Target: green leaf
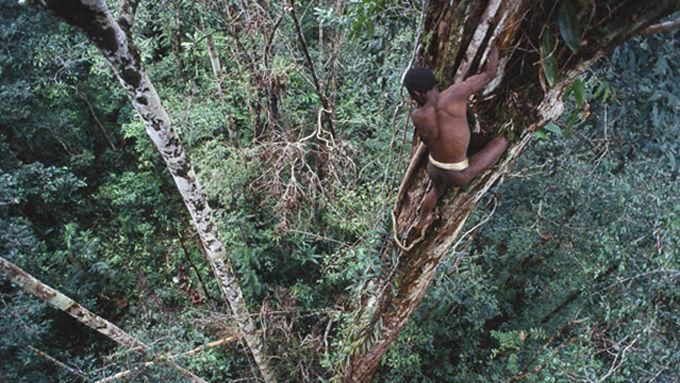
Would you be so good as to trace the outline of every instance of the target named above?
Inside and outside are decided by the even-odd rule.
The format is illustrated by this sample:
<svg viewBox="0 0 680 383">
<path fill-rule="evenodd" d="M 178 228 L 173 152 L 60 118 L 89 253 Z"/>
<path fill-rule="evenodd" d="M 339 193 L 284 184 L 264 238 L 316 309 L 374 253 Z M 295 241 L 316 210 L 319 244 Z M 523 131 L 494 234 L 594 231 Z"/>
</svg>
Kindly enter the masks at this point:
<svg viewBox="0 0 680 383">
<path fill-rule="evenodd" d="M 554 40 L 551 34 L 546 31 L 541 40 L 541 54 L 543 58 L 542 62 L 546 80 L 551 88 L 555 82 L 557 74 L 557 63 L 553 53 L 554 44 Z"/>
<path fill-rule="evenodd" d="M 533 136 L 539 139 L 544 139 L 542 140 L 548 139 L 548 135 L 542 130 L 538 130 L 540 131 L 535 131 L 533 134 Z"/>
<path fill-rule="evenodd" d="M 562 134 L 562 130 L 559 126 L 552 122 L 548 122 L 544 127 L 543 130 L 554 134 L 558 136 L 561 136 Z"/>
<path fill-rule="evenodd" d="M 563 132 L 564 136 L 568 138 L 571 136 L 572 130 L 578 118 L 579 113 L 575 110 L 572 110 L 568 115 L 566 119 L 565 125 L 566 127 Z"/>
<path fill-rule="evenodd" d="M 560 33 L 566 44 L 573 52 L 577 52 L 580 46 L 580 30 L 574 4 L 572 0 L 563 0 L 559 12 L 558 21 Z"/>
<path fill-rule="evenodd" d="M 585 104 L 585 94 L 586 90 L 585 88 L 585 84 L 583 80 L 579 78 L 579 79 L 575 80 L 572 86 L 576 102 L 577 107 L 580 108 Z"/>
<path fill-rule="evenodd" d="M 593 98 L 596 99 L 600 97 L 603 93 L 607 87 L 609 85 L 605 82 L 600 82 L 597 87 L 593 95 Z"/>
</svg>

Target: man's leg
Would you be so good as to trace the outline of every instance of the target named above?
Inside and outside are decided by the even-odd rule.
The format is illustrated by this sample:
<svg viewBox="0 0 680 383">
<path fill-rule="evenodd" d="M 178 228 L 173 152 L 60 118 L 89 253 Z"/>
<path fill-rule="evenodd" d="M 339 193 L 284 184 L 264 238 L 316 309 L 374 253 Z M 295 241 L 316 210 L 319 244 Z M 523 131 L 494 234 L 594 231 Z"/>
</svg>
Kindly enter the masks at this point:
<svg viewBox="0 0 680 383">
<path fill-rule="evenodd" d="M 412 226 L 407 235 L 407 242 L 411 243 L 422 235 L 423 230 L 427 230 L 435 218 L 435 211 L 437 203 L 441 196 L 445 193 L 447 188 L 454 186 L 462 186 L 468 183 L 481 172 L 491 167 L 496 163 L 507 148 L 508 142 L 504 137 L 500 136 L 495 138 L 479 151 L 469 158 L 469 167 L 463 171 L 457 172 L 450 172 L 438 169 L 430 163 L 428 165 L 428 174 L 433 183 L 433 187 L 427 192 L 422 202 L 418 219 L 416 224 Z"/>
<path fill-rule="evenodd" d="M 436 206 L 439 199 L 443 194 L 445 190 L 445 185 L 439 182 L 432 180 L 433 184 L 431 189 L 426 194 L 422 201 L 418 218 L 415 225 L 410 229 L 407 235 L 407 241 L 411 243 L 422 235 L 423 230 L 427 229 L 435 219 Z"/>
<path fill-rule="evenodd" d="M 490 141 L 489 143 L 476 153 L 469 158 L 469 167 L 460 173 L 464 174 L 463 184 L 467 184 L 480 173 L 494 165 L 500 158 L 508 146 L 508 142 L 504 137 L 500 136 Z"/>
<path fill-rule="evenodd" d="M 487 133 L 475 133 L 471 132 L 467 151 L 466 155 L 468 158 L 472 156 L 484 148 L 495 136 L 491 135 Z"/>
<path fill-rule="evenodd" d="M 433 186 L 429 192 L 425 196 L 422 203 L 420 208 L 420 212 L 418 221 L 418 225 L 425 223 L 432 220 L 432 216 L 434 215 L 434 211 L 437 203 L 442 194 L 441 189 L 442 189 L 438 184 L 438 183 L 433 181 Z"/>
</svg>

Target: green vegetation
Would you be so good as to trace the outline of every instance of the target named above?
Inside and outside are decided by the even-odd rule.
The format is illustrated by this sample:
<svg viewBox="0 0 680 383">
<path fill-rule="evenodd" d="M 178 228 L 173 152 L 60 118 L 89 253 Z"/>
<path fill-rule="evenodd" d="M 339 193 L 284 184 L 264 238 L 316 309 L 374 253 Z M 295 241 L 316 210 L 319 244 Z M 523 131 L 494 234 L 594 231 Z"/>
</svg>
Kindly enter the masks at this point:
<svg viewBox="0 0 680 383">
<path fill-rule="evenodd" d="M 242 5 L 176 0 L 140 4 L 133 33 L 144 64 L 196 168 L 252 314 L 256 315 L 280 382 L 326 382 L 345 358 L 353 301 L 369 277 L 381 271 L 378 249 L 392 232 L 388 216 L 410 153 L 411 127 L 399 87 L 400 76 L 414 53 L 420 7 L 410 2 L 367 1 L 331 2 L 303 2 L 294 5 L 316 70 L 331 105 L 335 138 L 319 118 L 320 100 L 292 20 L 275 1 L 265 10 L 254 5 L 244 17 Z M 509 176 L 484 197 L 450 256 L 443 263 L 416 314 L 388 352 L 375 382 L 571 382 L 671 382 L 680 380 L 679 298 L 680 200 L 678 177 L 680 146 L 677 31 L 631 39 L 580 78 L 569 90 L 564 118 L 544 127 Z M 79 33 L 50 15 L 10 0 L 0 2 L 0 255 L 115 324 L 208 381 L 257 381 L 258 373 L 244 343 L 235 340 L 187 357 L 181 353 L 238 334 L 173 181 L 103 57 Z M 143 360 L 0 277 L 0 382 L 92 382 L 132 368 L 128 381 L 185 381 L 173 370 L 157 365 L 142 368 Z M 207 36 L 213 39 L 222 67 L 217 77 L 212 69 Z M 31 346 L 79 370 L 87 380 L 45 358 Z M 560 23 L 573 23 L 571 10 L 560 10 Z M 561 37 L 576 51 L 578 40 L 571 33 Z M 277 100 L 276 118 L 272 118 L 271 97 Z"/>
</svg>

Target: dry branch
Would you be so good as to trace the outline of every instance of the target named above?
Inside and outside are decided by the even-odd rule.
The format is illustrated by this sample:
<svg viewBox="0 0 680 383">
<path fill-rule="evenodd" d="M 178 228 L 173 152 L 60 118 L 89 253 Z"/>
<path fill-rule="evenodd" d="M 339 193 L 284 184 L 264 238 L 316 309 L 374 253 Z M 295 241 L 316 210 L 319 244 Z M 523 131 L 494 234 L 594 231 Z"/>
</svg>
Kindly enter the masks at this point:
<svg viewBox="0 0 680 383">
<path fill-rule="evenodd" d="M 50 362 L 83 379 L 87 379 L 83 372 L 79 369 L 74 368 L 70 366 L 65 363 L 60 361 L 46 353 L 30 345 L 26 346 L 38 355 L 42 357 Z"/>
<path fill-rule="evenodd" d="M 330 117 L 332 110 L 327 97 L 319 81 L 315 66 L 309 52 L 308 45 L 301 28 L 300 22 L 295 11 L 295 0 L 290 0 L 290 13 L 293 19 L 298 39 L 302 48 L 308 68 L 311 74 L 316 93 L 320 99 L 322 106 L 322 110 L 326 111 L 323 115 L 323 121 L 328 128 L 332 137 L 336 136 L 333 123 Z"/>
<path fill-rule="evenodd" d="M 235 336 L 229 336 L 218 340 L 207 343 L 184 353 L 171 356 L 170 359 L 175 359 L 181 357 L 195 356 L 197 354 L 207 349 L 217 347 L 231 342 L 239 338 Z M 127 369 L 119 372 L 115 374 L 99 380 L 93 383 L 107 383 L 124 378 L 135 372 L 140 370 Z M 149 367 L 156 363 L 152 361 L 148 361 L 141 364 L 140 368 L 144 368 Z"/>
<path fill-rule="evenodd" d="M 680 18 L 676 18 L 676 19 L 652 25 L 644 29 L 641 33 L 646 35 L 651 34 L 663 32 L 674 29 L 680 27 Z"/>
<path fill-rule="evenodd" d="M 49 305 L 66 313 L 82 324 L 102 334 L 131 351 L 149 351 L 149 346 L 133 337 L 112 323 L 88 310 L 67 296 L 45 284 L 4 258 L 0 257 L 0 274 L 25 290 L 44 301 Z M 161 356 L 154 356 L 163 363 L 175 369 L 183 376 L 192 382 L 205 383 L 204 380 L 170 360 Z"/>
</svg>

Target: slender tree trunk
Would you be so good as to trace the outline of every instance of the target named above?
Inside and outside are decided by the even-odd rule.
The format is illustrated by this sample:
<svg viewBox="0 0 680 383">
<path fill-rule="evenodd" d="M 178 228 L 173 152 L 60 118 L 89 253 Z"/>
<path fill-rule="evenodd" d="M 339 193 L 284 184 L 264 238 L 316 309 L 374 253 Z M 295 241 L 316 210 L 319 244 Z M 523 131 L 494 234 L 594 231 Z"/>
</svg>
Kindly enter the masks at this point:
<svg viewBox="0 0 680 383">
<path fill-rule="evenodd" d="M 214 39 L 212 34 L 208 34 L 206 39 L 208 52 L 214 77 L 216 82 L 219 99 L 223 107 L 226 105 L 225 95 L 222 86 L 223 81 L 222 68 L 218 52 L 215 46 Z M 227 123 L 227 130 L 231 144 L 236 144 L 237 142 L 236 132 L 234 130 L 233 125 L 230 120 Z"/>
<path fill-rule="evenodd" d="M 330 42 L 330 46 L 328 52 L 328 58 L 324 66 L 327 70 L 325 81 L 327 85 L 329 97 L 329 106 L 331 111 L 329 118 L 331 122 L 336 121 L 336 115 L 338 103 L 338 74 L 340 70 L 340 58 L 342 46 L 344 41 L 344 37 L 340 28 L 336 28 L 331 31 L 329 40 Z M 336 0 L 333 6 L 334 13 L 340 16 L 342 16 L 344 12 L 344 0 Z"/>
<path fill-rule="evenodd" d="M 211 64 L 211 66 L 216 83 L 219 97 L 223 100 L 224 96 L 224 93 L 222 89 L 222 69 L 218 54 L 215 47 L 214 39 L 212 34 L 208 34 L 206 39 L 208 52 Z"/>
<path fill-rule="evenodd" d="M 278 74 L 273 73 L 272 67 L 272 63 L 274 56 L 272 50 L 277 31 L 284 19 L 287 7 L 284 0 L 281 5 L 281 12 L 279 16 L 273 23 L 267 34 L 264 48 L 263 61 L 264 66 L 263 70 L 268 83 L 267 95 L 268 119 L 269 124 L 272 132 L 280 130 L 279 121 L 279 104 L 281 99 L 282 89 L 282 83 Z M 285 140 L 291 138 L 286 136 L 289 132 L 283 132 Z"/>
<path fill-rule="evenodd" d="M 71 25 L 81 28 L 88 38 L 94 43 L 111 66 L 115 74 L 130 98 L 133 106 L 143 121 L 148 134 L 160 153 L 177 186 L 194 224 L 214 274 L 218 280 L 218 285 L 229 305 L 245 340 L 249 347 L 265 381 L 275 382 L 274 374 L 270 366 L 261 337 L 247 309 L 240 286 L 226 252 L 206 198 L 196 177 L 193 167 L 152 83 L 145 72 L 138 53 L 131 42 L 132 15 L 126 12 L 126 0 L 119 21 L 114 20 L 104 0 L 43 0 L 38 3 L 50 10 Z"/>
<path fill-rule="evenodd" d="M 181 43 L 182 35 L 182 23 L 180 15 L 180 3 L 178 0 L 174 0 L 173 3 L 175 24 L 171 31 L 171 47 L 177 68 L 178 73 L 182 83 L 187 83 L 184 61 L 182 57 L 182 47 Z"/>
<path fill-rule="evenodd" d="M 332 118 L 331 120 L 332 109 L 327 96 L 319 79 L 316 68 L 309 52 L 309 48 L 303 32 L 300 21 L 295 10 L 295 0 L 290 0 L 290 6 L 289 11 L 294 22 L 295 28 L 305 61 L 311 76 L 315 91 L 320 100 L 322 108 L 320 112 L 322 122 L 330 134 L 332 138 L 336 137 L 335 127 Z"/>
<path fill-rule="evenodd" d="M 25 290 L 44 301 L 52 307 L 63 311 L 84 325 L 106 336 L 127 349 L 144 352 L 149 350 L 148 346 L 125 332 L 114 324 L 88 310 L 67 296 L 43 283 L 6 259 L 0 257 L 0 274 Z M 160 356 L 159 360 L 175 369 L 191 382 L 205 383 L 204 380 L 178 365 L 173 361 Z"/>
<path fill-rule="evenodd" d="M 253 131 L 253 141 L 260 141 L 265 131 L 265 127 L 262 116 L 263 108 L 262 101 L 266 93 L 264 77 L 262 72 L 259 68 L 259 53 L 255 37 L 265 27 L 261 25 L 251 16 L 251 10 L 248 4 L 241 4 L 240 12 L 236 12 L 236 7 L 225 1 L 224 6 L 228 19 L 227 31 L 232 38 L 235 46 L 235 60 L 240 67 L 246 66 L 249 79 L 252 89 L 253 97 L 249 97 L 248 103 Z M 259 11 L 255 10 L 253 12 L 257 13 Z"/>
<path fill-rule="evenodd" d="M 422 144 L 416 149 L 399 191 L 394 212 L 394 237 L 402 244 L 399 259 L 393 264 L 385 264 L 384 273 L 370 284 L 373 288 L 363 298 L 348 344 L 353 344 L 349 363 L 344 369 L 342 381 L 356 383 L 369 382 L 377 371 L 381 359 L 421 300 L 441 260 L 457 237 L 475 205 L 492 185 L 505 175 L 530 142 L 533 132 L 562 113 L 562 96 L 574 79 L 590 65 L 620 43 L 677 8 L 676 2 L 603 1 L 582 3 L 574 1 L 491 0 L 487 2 L 428 2 L 425 11 L 423 46 L 419 54 L 419 64 L 432 68 L 445 86 L 475 73 L 493 44 L 497 43 L 502 50 L 498 73 L 485 92 L 486 97 L 476 104 L 482 129 L 486 134 L 505 135 L 511 142 L 503 158 L 492 170 L 484 172 L 462 190 L 454 190 L 439 202 L 439 218 L 425 233 L 421 241 L 408 247 L 402 243 L 418 216 L 418 209 L 428 186 L 426 149 Z M 391 244 L 384 247 L 381 259 L 388 260 L 395 247 Z"/>
</svg>

